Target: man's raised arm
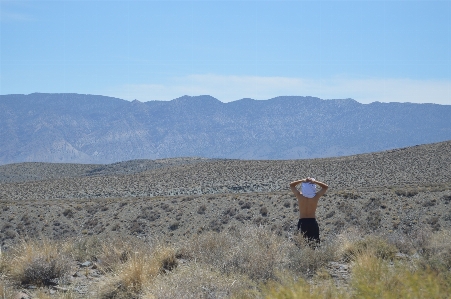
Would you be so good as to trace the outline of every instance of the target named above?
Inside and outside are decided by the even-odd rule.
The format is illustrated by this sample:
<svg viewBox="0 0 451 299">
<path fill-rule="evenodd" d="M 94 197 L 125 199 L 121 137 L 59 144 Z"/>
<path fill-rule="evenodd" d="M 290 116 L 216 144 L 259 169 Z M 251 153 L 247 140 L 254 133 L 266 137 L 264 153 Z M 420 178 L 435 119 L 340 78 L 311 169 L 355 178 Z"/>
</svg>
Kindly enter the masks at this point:
<svg viewBox="0 0 451 299">
<path fill-rule="evenodd" d="M 296 186 L 301 183 L 306 182 L 306 179 L 304 179 L 300 180 L 294 181 L 290 183 L 290 188 L 291 190 L 295 195 L 300 193 L 298 189 L 297 190 Z"/>
<path fill-rule="evenodd" d="M 311 179 L 310 182 L 314 183 L 322 188 L 321 189 L 321 190 L 317 192 L 316 196 L 320 197 L 325 194 L 328 188 L 328 185 L 322 182 L 314 180 L 315 179 Z"/>
</svg>

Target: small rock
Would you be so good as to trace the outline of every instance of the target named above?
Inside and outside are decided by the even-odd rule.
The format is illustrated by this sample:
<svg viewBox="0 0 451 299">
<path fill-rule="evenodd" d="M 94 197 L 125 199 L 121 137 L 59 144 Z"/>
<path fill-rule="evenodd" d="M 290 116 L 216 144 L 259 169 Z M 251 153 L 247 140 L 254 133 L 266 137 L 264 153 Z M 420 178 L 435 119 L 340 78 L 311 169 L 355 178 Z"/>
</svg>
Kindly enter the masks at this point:
<svg viewBox="0 0 451 299">
<path fill-rule="evenodd" d="M 53 289 L 64 292 L 67 292 L 68 290 L 68 289 L 63 287 L 57 286 L 53 286 Z"/>
<path fill-rule="evenodd" d="M 85 286 L 79 286 L 75 288 L 74 287 L 74 291 L 75 291 L 80 294 L 86 294 L 87 292 L 87 287 Z"/>
<path fill-rule="evenodd" d="M 400 260 L 404 259 L 408 259 L 409 256 L 407 254 L 401 253 L 396 253 L 395 256 L 396 259 L 400 259 Z"/>
<path fill-rule="evenodd" d="M 33 285 L 30 285 L 26 288 L 29 289 L 37 289 L 37 287 Z"/>
<path fill-rule="evenodd" d="M 88 261 L 85 262 L 80 264 L 81 267 L 88 267 L 92 265 L 92 262 Z"/>
<path fill-rule="evenodd" d="M 17 299 L 30 299 L 30 296 L 28 294 L 21 292 L 18 293 L 12 298 Z"/>
</svg>

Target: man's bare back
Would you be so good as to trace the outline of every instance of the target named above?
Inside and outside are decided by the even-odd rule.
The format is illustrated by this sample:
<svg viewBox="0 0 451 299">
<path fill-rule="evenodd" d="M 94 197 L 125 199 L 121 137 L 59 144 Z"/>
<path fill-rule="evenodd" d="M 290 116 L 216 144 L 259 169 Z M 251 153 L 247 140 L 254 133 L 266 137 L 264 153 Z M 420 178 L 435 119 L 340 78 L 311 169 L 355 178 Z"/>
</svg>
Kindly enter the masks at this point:
<svg viewBox="0 0 451 299">
<path fill-rule="evenodd" d="M 318 203 L 320 197 L 324 195 L 328 188 L 328 186 L 323 183 L 310 178 L 300 180 L 290 183 L 290 188 L 295 195 L 298 201 L 300 215 L 300 219 L 305 218 L 316 218 L 316 211 Z M 309 198 L 303 195 L 296 187 L 298 185 L 302 183 L 312 183 L 317 185 L 321 187 L 321 190 L 317 192 L 313 198 Z"/>
<path fill-rule="evenodd" d="M 316 211 L 320 197 L 324 195 L 328 188 L 329 187 L 325 184 L 310 178 L 300 180 L 290 183 L 290 188 L 295 195 L 298 201 L 300 217 L 298 224 L 298 228 L 304 235 L 310 239 L 314 240 L 319 243 L 319 229 L 318 225 L 316 221 Z M 312 194 L 311 198 L 303 195 L 296 187 L 298 185 L 302 183 L 308 183 L 317 185 L 321 187 L 321 190 Z"/>
<path fill-rule="evenodd" d="M 314 199 L 316 198 L 308 198 L 300 194 L 300 197 L 297 197 L 299 207 L 300 219 L 305 218 L 316 218 L 316 211 L 319 199 L 320 198 Z"/>
</svg>

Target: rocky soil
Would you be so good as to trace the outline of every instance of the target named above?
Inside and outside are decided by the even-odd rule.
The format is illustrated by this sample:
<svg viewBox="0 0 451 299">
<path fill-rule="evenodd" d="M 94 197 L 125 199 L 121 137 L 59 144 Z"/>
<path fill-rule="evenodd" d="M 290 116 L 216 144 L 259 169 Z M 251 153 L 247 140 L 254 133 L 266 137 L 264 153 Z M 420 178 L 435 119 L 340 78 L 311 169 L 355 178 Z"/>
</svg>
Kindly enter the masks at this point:
<svg viewBox="0 0 451 299">
<path fill-rule="evenodd" d="M 317 213 L 322 238 L 326 239 L 346 230 L 354 229 L 373 234 L 382 234 L 392 239 L 413 234 L 419 230 L 434 231 L 451 229 L 451 141 L 439 143 L 369 154 L 326 159 L 270 161 L 218 160 L 187 158 L 156 160 L 137 160 L 105 165 L 32 163 L 13 164 L 0 166 L 0 242 L 2 250 L 6 250 L 22 239 L 46 237 L 53 239 L 100 237 L 122 237 L 175 242 L 211 231 L 221 232 L 246 225 L 263 225 L 281 235 L 290 237 L 296 229 L 298 214 L 297 202 L 288 187 L 290 181 L 312 175 L 331 187 L 321 200 Z M 105 278 L 90 261 L 85 261 L 92 264 L 72 263 L 71 288 L 81 298 L 88 296 L 88 289 Z M 331 262 L 326 269 L 337 282 L 343 283 L 348 279 L 349 265 Z M 65 292 L 64 286 L 56 286 L 45 290 L 54 297 Z M 24 297 L 33 294 L 33 289 L 22 289 Z"/>
<path fill-rule="evenodd" d="M 305 160 L 263 161 L 190 159 L 140 160 L 104 165 L 29 163 L 0 166 L 0 237 L 2 248 L 6 247 L 20 239 L 41 235 L 53 238 L 62 238 L 88 235 L 121 234 L 172 239 L 187 237 L 210 230 L 219 231 L 247 223 L 262 224 L 281 233 L 288 233 L 295 229 L 298 216 L 297 202 L 287 187 L 290 181 L 308 176 L 314 177 L 329 184 L 330 189 L 321 201 L 317 213 L 323 237 L 336 233 L 345 228 L 355 226 L 370 232 L 391 233 L 401 230 L 407 233 L 424 226 L 432 230 L 451 227 L 451 141 L 383 152 L 336 158 Z"/>
</svg>

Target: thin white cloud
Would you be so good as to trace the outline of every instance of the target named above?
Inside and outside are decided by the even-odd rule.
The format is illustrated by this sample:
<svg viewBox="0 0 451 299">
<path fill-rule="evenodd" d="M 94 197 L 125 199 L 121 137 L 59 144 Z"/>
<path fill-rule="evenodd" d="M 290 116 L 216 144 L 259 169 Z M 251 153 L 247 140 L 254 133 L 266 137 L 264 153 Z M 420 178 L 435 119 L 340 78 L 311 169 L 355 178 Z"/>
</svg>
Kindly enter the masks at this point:
<svg viewBox="0 0 451 299">
<path fill-rule="evenodd" d="M 226 76 L 211 74 L 200 74 L 174 78 L 164 83 L 158 84 L 130 84 L 101 91 L 101 93 L 129 100 L 137 99 L 141 101 L 158 100 L 170 100 L 185 95 L 210 95 L 225 103 L 245 98 L 252 98 L 258 100 L 264 100 L 279 96 L 293 95 L 300 96 L 313 96 L 325 99 L 333 99 L 352 98 L 362 103 L 381 102 L 399 102 L 451 104 L 451 81 L 447 80 L 382 79 L 360 79 L 339 77 L 326 79 L 311 79 L 280 77 L 238 76 Z"/>
</svg>

